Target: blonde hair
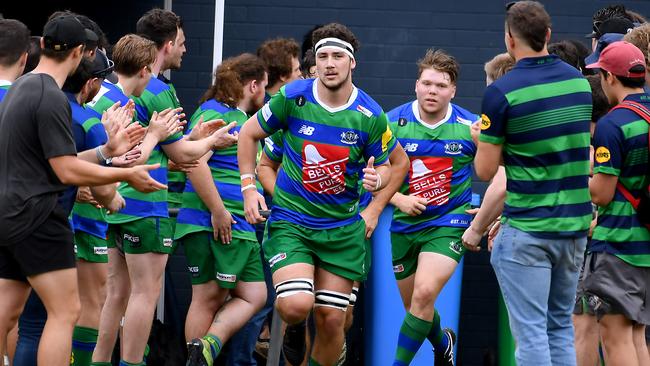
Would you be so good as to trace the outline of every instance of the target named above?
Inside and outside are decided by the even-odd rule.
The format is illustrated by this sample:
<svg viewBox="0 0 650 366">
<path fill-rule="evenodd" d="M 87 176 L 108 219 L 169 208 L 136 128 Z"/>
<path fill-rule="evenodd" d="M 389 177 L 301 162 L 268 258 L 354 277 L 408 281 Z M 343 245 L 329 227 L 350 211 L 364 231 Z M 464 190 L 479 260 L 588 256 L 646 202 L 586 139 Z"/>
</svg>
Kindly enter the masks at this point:
<svg viewBox="0 0 650 366">
<path fill-rule="evenodd" d="M 155 60 L 157 51 L 156 44 L 152 41 L 134 34 L 128 34 L 119 39 L 113 49 L 112 58 L 115 65 L 114 67 L 116 72 L 129 77 L 136 75 L 143 67 L 153 64 Z"/>
<path fill-rule="evenodd" d="M 501 77 L 513 68 L 515 64 L 514 58 L 507 53 L 502 53 L 497 55 L 492 59 L 485 63 L 484 69 L 486 74 L 488 78 L 494 81 Z"/>
<path fill-rule="evenodd" d="M 638 48 L 643 52 L 645 59 L 647 65 L 649 63 L 650 49 L 650 24 L 647 23 L 635 28 L 634 28 L 628 33 L 624 35 L 623 40 L 628 42 L 632 44 Z"/>
</svg>

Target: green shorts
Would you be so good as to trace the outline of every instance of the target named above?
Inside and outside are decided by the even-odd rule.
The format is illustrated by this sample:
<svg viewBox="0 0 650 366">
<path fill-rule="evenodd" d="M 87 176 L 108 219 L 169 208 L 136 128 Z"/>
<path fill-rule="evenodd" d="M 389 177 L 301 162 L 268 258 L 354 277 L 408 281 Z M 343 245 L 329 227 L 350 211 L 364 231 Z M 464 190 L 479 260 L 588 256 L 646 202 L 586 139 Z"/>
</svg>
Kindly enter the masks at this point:
<svg viewBox="0 0 650 366">
<path fill-rule="evenodd" d="M 221 288 L 235 288 L 237 281 L 250 282 L 264 282 L 264 277 L 260 253 L 260 245 L 255 241 L 233 238 L 231 244 L 223 244 L 219 241 L 214 241 L 212 232 L 197 232 L 186 235 L 179 241 L 183 244 L 192 284 L 194 285 L 206 283 L 215 279 Z"/>
<path fill-rule="evenodd" d="M 165 254 L 169 254 L 173 252 L 175 248 L 175 244 L 173 240 L 173 233 L 172 220 L 168 218 L 154 217 L 150 217 L 119 224 L 111 224 L 109 228 L 116 239 L 114 247 L 118 247 L 123 252 L 129 254 L 160 253 Z"/>
<path fill-rule="evenodd" d="M 391 233 L 391 240 L 393 268 L 394 273 L 397 280 L 401 280 L 415 273 L 417 268 L 418 259 L 419 253 L 424 252 L 438 253 L 453 259 L 458 263 L 466 250 L 462 244 L 461 237 L 465 230 L 464 228 L 450 227 L 431 227 L 416 232 L 401 234 L 403 233 Z"/>
<path fill-rule="evenodd" d="M 365 224 L 362 219 L 352 224 L 336 228 L 320 230 L 311 229 L 285 221 L 275 221 L 267 224 L 268 234 L 264 243 L 265 257 L 273 272 L 285 266 L 297 263 L 304 263 L 311 264 L 337 275 L 355 281 L 360 281 L 364 279 L 367 273 L 366 263 Z"/>
<path fill-rule="evenodd" d="M 88 262 L 97 263 L 108 263 L 108 251 L 109 243 L 113 241 L 109 237 L 105 239 L 92 235 L 82 231 L 76 231 L 74 235 L 74 245 L 76 257 L 79 261 L 81 259 Z"/>
</svg>

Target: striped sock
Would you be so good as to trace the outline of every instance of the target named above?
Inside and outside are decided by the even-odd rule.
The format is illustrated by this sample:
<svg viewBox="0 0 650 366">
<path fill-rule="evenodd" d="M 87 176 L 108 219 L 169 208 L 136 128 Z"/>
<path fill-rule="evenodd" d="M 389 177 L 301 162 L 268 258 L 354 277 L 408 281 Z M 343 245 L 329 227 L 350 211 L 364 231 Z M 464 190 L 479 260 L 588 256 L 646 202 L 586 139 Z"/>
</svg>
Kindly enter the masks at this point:
<svg viewBox="0 0 650 366">
<path fill-rule="evenodd" d="M 212 334 L 208 334 L 202 338 L 201 339 L 201 340 L 206 342 L 209 347 L 210 353 L 212 360 L 216 360 L 221 350 L 222 346 L 222 341 L 216 336 Z M 204 354 L 204 356 L 208 356 L 206 355 Z M 205 342 L 204 345 L 205 347 Z"/>
<path fill-rule="evenodd" d="M 430 331 L 433 323 L 416 317 L 409 312 L 408 311 L 402 324 L 399 336 L 395 360 L 392 366 L 404 366 L 409 365 L 416 353 L 419 349 L 427 335 Z"/>
<path fill-rule="evenodd" d="M 73 331 L 72 342 L 72 347 L 71 366 L 90 366 L 92 358 L 92 354 L 96 345 L 99 330 L 90 328 L 78 326 L 75 326 Z"/>
<path fill-rule="evenodd" d="M 147 364 L 143 362 L 135 363 L 130 363 L 123 360 L 120 360 L 119 366 L 144 366 Z"/>
<path fill-rule="evenodd" d="M 442 331 L 440 321 L 440 316 L 437 310 L 434 309 L 434 316 L 431 329 L 427 336 L 427 338 L 431 343 L 434 349 L 434 350 L 442 352 L 447 349 L 448 343 L 448 339 Z"/>
</svg>

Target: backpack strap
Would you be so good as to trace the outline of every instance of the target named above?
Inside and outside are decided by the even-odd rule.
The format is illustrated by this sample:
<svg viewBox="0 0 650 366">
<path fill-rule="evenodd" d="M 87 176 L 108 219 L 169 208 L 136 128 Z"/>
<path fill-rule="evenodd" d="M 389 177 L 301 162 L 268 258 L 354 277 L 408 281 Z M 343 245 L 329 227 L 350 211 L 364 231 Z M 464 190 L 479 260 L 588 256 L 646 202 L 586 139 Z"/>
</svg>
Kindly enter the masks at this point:
<svg viewBox="0 0 650 366">
<path fill-rule="evenodd" d="M 643 119 L 650 125 L 650 110 L 640 103 L 626 100 L 620 103 L 611 109 L 611 111 L 618 109 L 627 109 L 633 111 Z M 631 203 L 635 210 L 637 209 L 640 200 L 635 198 L 627 188 L 625 188 L 618 180 L 617 184 L 617 188 L 630 203 Z M 650 128 L 648 133 L 649 143 L 648 145 L 649 149 L 649 159 L 650 157 Z M 650 161 L 647 168 L 650 170 Z"/>
</svg>

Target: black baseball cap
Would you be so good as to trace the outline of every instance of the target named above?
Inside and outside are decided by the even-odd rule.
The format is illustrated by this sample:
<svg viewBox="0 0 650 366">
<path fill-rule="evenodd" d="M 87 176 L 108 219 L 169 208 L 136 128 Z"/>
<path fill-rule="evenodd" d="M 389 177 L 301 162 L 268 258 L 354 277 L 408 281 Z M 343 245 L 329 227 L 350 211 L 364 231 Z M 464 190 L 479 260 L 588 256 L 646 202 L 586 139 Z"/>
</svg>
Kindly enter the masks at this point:
<svg viewBox="0 0 650 366">
<path fill-rule="evenodd" d="M 593 29 L 592 33 L 586 35 L 585 38 L 594 38 L 599 39 L 603 35 L 609 33 L 627 34 L 630 30 L 634 28 L 634 23 L 628 19 L 619 17 L 614 17 L 601 22 L 597 21 L 593 23 Z"/>
<path fill-rule="evenodd" d="M 117 82 L 113 72 L 114 66 L 114 62 L 107 57 L 105 53 L 101 50 L 97 50 L 95 56 L 92 67 L 92 75 L 95 77 L 106 79 L 114 83 Z"/>
<path fill-rule="evenodd" d="M 83 44 L 89 41 L 97 41 L 98 37 L 94 32 L 84 27 L 78 19 L 72 15 L 62 15 L 54 18 L 47 22 L 43 30 L 44 47 L 56 51 L 61 51 L 68 50 Z"/>
</svg>

